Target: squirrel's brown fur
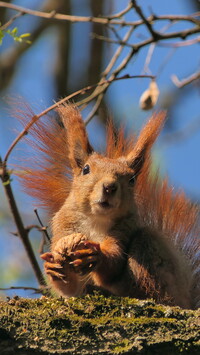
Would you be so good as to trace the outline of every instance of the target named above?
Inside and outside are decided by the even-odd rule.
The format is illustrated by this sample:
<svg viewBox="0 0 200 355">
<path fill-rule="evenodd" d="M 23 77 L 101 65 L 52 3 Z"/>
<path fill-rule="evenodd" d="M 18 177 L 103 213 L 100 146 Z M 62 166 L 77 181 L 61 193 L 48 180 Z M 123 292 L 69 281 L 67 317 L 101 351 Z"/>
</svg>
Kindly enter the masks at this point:
<svg viewBox="0 0 200 355">
<path fill-rule="evenodd" d="M 62 105 L 58 110 L 63 126 L 56 121 L 52 123 L 38 123 L 30 130 L 35 140 L 34 147 L 40 151 L 40 158 L 35 158 L 22 178 L 27 192 L 37 198 L 48 210 L 51 216 L 52 234 L 51 252 L 41 255 L 45 262 L 45 270 L 54 289 L 65 297 L 83 294 L 91 284 L 102 288 L 116 295 L 143 298 L 151 297 L 166 304 L 178 305 L 184 308 L 195 308 L 199 306 L 200 298 L 199 275 L 200 271 L 199 254 L 198 209 L 187 200 L 183 193 L 174 193 L 173 188 L 168 186 L 167 180 L 161 183 L 157 175 L 152 177 L 150 171 L 150 151 L 164 123 L 165 116 L 162 112 L 151 118 L 141 132 L 138 139 L 125 139 L 122 130 L 116 136 L 111 123 L 108 128 L 107 146 L 105 155 L 95 153 L 89 142 L 83 121 L 79 112 L 73 105 Z"/>
</svg>

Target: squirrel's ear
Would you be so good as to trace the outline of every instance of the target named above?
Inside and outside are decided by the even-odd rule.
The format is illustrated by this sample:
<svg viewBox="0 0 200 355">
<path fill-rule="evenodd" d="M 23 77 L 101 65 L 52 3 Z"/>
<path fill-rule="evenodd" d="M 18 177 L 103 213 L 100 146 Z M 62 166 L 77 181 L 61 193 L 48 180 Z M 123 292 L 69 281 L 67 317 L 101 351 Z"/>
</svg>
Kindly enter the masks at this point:
<svg viewBox="0 0 200 355">
<path fill-rule="evenodd" d="M 160 113 L 156 114 L 154 114 L 143 128 L 132 151 L 126 156 L 126 159 L 129 166 L 133 169 L 134 169 L 136 177 L 140 172 L 141 170 L 147 155 L 150 153 L 151 148 L 159 134 L 163 126 L 165 121 L 166 115 L 165 111 L 161 111 Z"/>
<path fill-rule="evenodd" d="M 85 126 L 79 111 L 75 106 L 68 104 L 60 106 L 57 110 L 62 120 L 63 124 L 66 129 L 67 136 L 67 140 L 69 152 L 69 157 L 72 168 L 75 172 L 79 172 L 83 167 L 88 157 L 93 151 L 93 150 L 89 142 Z"/>
</svg>

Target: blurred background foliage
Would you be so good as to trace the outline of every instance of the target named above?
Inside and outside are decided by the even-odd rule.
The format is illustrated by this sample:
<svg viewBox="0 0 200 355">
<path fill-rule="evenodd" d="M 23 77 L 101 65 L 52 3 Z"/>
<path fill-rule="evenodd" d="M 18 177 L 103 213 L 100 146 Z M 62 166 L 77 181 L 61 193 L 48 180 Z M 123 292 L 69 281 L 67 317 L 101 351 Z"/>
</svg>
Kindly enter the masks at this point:
<svg viewBox="0 0 200 355">
<path fill-rule="evenodd" d="M 122 38 L 127 31 L 126 27 L 104 26 L 98 23 L 84 22 L 74 23 L 26 15 L 16 18 L 9 27 L 10 32 L 16 27 L 18 35 L 30 33 L 30 37 L 21 42 L 15 42 L 9 34 L 5 34 L 0 50 L 0 153 L 3 157 L 15 137 L 18 124 L 14 118 L 15 114 L 11 114 L 8 99 L 15 98 L 16 102 L 21 97 L 38 113 L 56 101 L 85 86 L 97 83 L 119 45 L 99 38 L 111 39 Z M 200 170 L 199 159 L 200 135 L 199 96 L 200 91 L 199 80 L 180 89 L 172 82 L 172 75 L 176 75 L 180 81 L 199 71 L 200 61 L 199 41 L 187 46 L 172 46 L 182 40 L 177 38 L 166 41 L 170 45 L 141 48 L 119 75 L 129 74 L 134 75 L 149 74 L 156 75 L 160 93 L 159 99 L 155 109 L 164 108 L 168 110 L 168 121 L 154 151 L 154 164 L 160 166 L 161 174 L 168 175 L 171 184 L 178 188 L 182 188 L 195 203 L 200 200 L 200 190 L 199 186 Z M 91 142 L 97 149 L 104 145 L 106 119 L 111 115 L 117 125 L 123 124 L 128 131 L 133 130 L 138 131 L 151 112 L 143 112 L 139 106 L 139 99 L 149 84 L 149 79 L 139 78 L 114 82 L 107 91 L 96 114 L 88 127 Z M 21 286 L 38 286 L 20 240 L 12 234 L 16 231 L 2 187 L 0 193 L 0 267 L 1 271 L 0 287 Z M 106 16 L 122 11 L 128 4 L 128 0 L 21 0 L 9 1 L 8 3 L 48 12 L 52 11 L 79 16 Z M 137 0 L 146 17 L 152 14 L 190 15 L 200 10 L 199 0 L 170 0 L 166 2 L 153 0 Z M 23 194 L 14 174 L 12 185 L 25 225 L 37 223 L 33 210 L 33 201 Z M 150 37 L 146 26 L 142 25 L 132 33 L 128 42 L 133 44 Z M 12 153 L 9 163 L 10 168 L 18 160 L 21 152 L 27 149 L 22 140 Z M 0 7 L 0 24 L 4 24 L 11 18 L 16 15 L 16 11 Z M 41 235 L 35 230 L 29 235 L 39 262 L 38 251 Z M 185 22 L 173 23 L 173 31 L 185 30 L 193 25 Z M 124 46 L 123 50 L 114 67 L 118 66 L 130 51 L 129 47 Z M 137 14 L 133 8 L 127 15 L 126 20 L 133 21 L 138 20 Z M 85 118 L 92 108 L 91 102 L 82 112 Z M 169 23 L 168 21 L 157 24 L 156 29 L 160 31 Z M 9 295 L 15 293 L 24 295 L 24 291 L 8 291 Z M 46 217 L 39 211 L 44 223 L 48 223 Z M 2 298 L 8 293 L 2 291 Z M 191 40 L 199 36 L 189 36 Z M 13 113 L 16 106 L 10 108 Z M 25 294 L 33 296 L 31 292 Z M 25 40 L 30 40 L 31 44 Z"/>
</svg>

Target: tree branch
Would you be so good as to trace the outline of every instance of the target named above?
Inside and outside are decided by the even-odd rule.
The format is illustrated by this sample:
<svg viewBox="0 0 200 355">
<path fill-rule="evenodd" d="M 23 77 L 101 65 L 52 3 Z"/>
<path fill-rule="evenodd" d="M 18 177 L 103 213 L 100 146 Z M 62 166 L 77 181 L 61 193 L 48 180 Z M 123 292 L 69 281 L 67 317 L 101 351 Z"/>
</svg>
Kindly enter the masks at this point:
<svg viewBox="0 0 200 355">
<path fill-rule="evenodd" d="M 184 40 L 189 36 L 198 33 L 200 33 L 200 26 L 195 26 L 194 28 L 185 30 L 184 31 L 180 31 L 168 33 L 167 34 L 157 33 L 158 34 L 158 38 L 157 39 L 151 38 L 149 38 L 137 44 L 133 44 L 127 43 L 127 41 L 122 40 L 120 41 L 109 38 L 103 37 L 105 36 L 100 36 L 96 35 L 96 38 L 111 43 L 123 46 L 126 46 L 134 49 L 137 50 L 143 47 L 152 43 L 157 43 L 158 41 L 158 45 L 163 46 L 165 45 L 161 43 L 162 39 L 164 41 L 170 39 L 178 38 L 182 38 L 182 40 Z M 199 38 L 198 40 L 191 40 L 194 42 L 191 44 L 197 43 L 199 42 Z M 174 44 L 170 44 L 171 47 Z"/>
<path fill-rule="evenodd" d="M 200 79 L 200 72 L 199 72 L 192 74 L 192 75 L 185 79 L 181 81 L 178 79 L 176 75 L 173 75 L 172 78 L 173 83 L 179 88 L 182 88 L 194 82 L 195 81 Z"/>
<path fill-rule="evenodd" d="M 10 286 L 12 287 L 4 288 L 0 288 L 0 291 L 18 290 L 26 290 L 24 291 L 30 290 L 35 292 L 33 293 L 43 293 L 43 291 L 44 291 L 46 287 L 36 288 L 32 287 L 20 286 Z"/>
<path fill-rule="evenodd" d="M 110 42 L 116 43 L 121 45 L 121 47 L 123 46 L 127 46 L 131 48 L 130 52 L 128 54 L 110 76 L 108 80 L 105 84 L 100 82 L 102 84 L 97 86 L 101 86 L 96 88 L 92 94 L 88 97 L 79 102 L 78 105 L 80 105 L 85 104 L 91 101 L 100 95 L 100 94 L 105 93 L 109 86 L 110 82 L 117 79 L 116 78 L 123 69 L 125 69 L 128 64 L 134 55 L 142 48 L 152 43 L 160 43 L 161 40 L 167 40 L 167 39 L 180 37 L 184 40 L 188 36 L 200 32 L 200 26 L 195 26 L 194 28 L 183 31 L 174 32 L 167 34 L 165 34 L 159 33 L 159 39 L 149 38 L 137 44 L 130 44 L 125 41 L 124 40 L 119 43 L 118 41 L 112 40 L 109 39 Z"/>
<path fill-rule="evenodd" d="M 4 25 L 0 26 L 0 30 L 2 30 L 2 31 L 6 29 L 18 18 L 24 15 L 24 13 L 20 12 L 18 13 L 8 20 Z"/>
<path fill-rule="evenodd" d="M 18 234 L 20 237 L 25 249 L 34 272 L 39 284 L 42 285 L 46 285 L 46 283 L 44 279 L 38 263 L 34 254 L 30 241 L 29 242 L 28 232 L 24 226 L 23 222 L 18 209 L 13 193 L 10 180 L 10 177 L 6 169 L 5 163 L 4 165 L 0 156 L 0 166 L 2 166 L 2 173 L 0 177 L 2 180 L 3 185 L 10 209 L 16 225 L 17 226 Z"/>
<path fill-rule="evenodd" d="M 56 11 L 45 12 L 43 11 L 38 11 L 23 7 L 13 4 L 7 3 L 3 1 L 0 1 L 0 7 L 7 8 L 27 14 L 38 17 L 43 17 L 41 18 L 60 20 L 74 22 L 72 23 L 79 22 L 93 22 L 105 25 L 109 23 L 121 26 L 138 26 L 144 24 L 144 20 L 139 20 L 134 22 L 132 21 L 118 20 L 117 17 L 120 17 L 119 14 L 113 15 L 113 19 L 110 19 L 110 17 L 100 17 L 80 16 L 76 16 L 57 13 Z M 196 13 L 191 16 L 179 15 L 164 15 L 158 16 L 154 14 L 145 19 L 150 23 L 153 21 L 161 20 L 180 21 L 188 21 L 196 24 L 200 24 L 200 20 L 196 19 L 197 15 L 198 17 L 200 13 Z"/>
<path fill-rule="evenodd" d="M 144 15 L 142 9 L 141 11 L 141 7 L 137 4 L 136 0 L 132 0 L 132 3 L 133 7 L 139 16 L 140 16 L 150 33 L 154 39 L 155 40 L 157 40 L 159 38 L 159 34 L 155 31 L 154 30 L 152 26 L 148 20 Z"/>
</svg>

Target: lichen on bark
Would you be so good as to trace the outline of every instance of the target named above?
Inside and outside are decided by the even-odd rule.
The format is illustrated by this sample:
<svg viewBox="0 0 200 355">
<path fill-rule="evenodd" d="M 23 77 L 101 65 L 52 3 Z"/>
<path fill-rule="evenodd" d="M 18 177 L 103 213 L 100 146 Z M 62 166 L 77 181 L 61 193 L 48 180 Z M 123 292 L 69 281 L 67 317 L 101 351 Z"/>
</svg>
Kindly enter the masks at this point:
<svg viewBox="0 0 200 355">
<path fill-rule="evenodd" d="M 43 297 L 39 299 L 14 298 L 6 302 L 0 302 L 0 355 L 53 354 L 144 354 L 148 355 L 155 354 L 169 355 L 183 354 L 200 354 L 200 311 L 182 310 L 178 307 L 168 307 L 155 304 L 153 300 L 140 301 L 128 298 L 107 297 L 97 294 L 85 296 L 80 298 L 60 299 Z"/>
</svg>

